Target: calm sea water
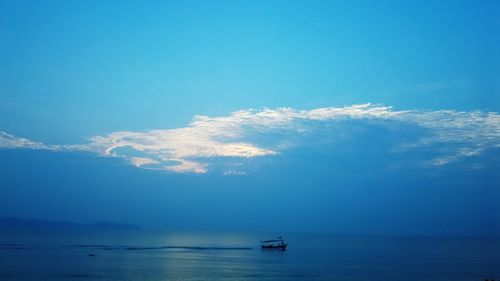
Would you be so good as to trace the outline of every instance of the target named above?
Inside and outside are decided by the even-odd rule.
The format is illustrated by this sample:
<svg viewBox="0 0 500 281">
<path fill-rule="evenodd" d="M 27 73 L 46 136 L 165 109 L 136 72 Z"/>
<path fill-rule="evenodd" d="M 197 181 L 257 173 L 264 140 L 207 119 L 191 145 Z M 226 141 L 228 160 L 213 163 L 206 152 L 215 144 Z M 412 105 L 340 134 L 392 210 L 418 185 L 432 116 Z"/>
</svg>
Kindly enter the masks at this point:
<svg viewBox="0 0 500 281">
<path fill-rule="evenodd" d="M 309 234 L 287 234 L 283 236 L 289 243 L 289 249 L 285 251 L 261 251 L 258 241 L 262 239 L 275 238 L 273 234 L 183 232 L 154 233 L 145 231 L 49 230 L 24 230 L 0 229 L 0 280 L 18 281 L 23 280 L 118 280 L 122 281 L 163 280 L 356 280 L 378 280 L 382 281 L 399 280 L 468 280 L 500 279 L 500 240 L 489 239 L 364 236 L 352 236 Z"/>
</svg>

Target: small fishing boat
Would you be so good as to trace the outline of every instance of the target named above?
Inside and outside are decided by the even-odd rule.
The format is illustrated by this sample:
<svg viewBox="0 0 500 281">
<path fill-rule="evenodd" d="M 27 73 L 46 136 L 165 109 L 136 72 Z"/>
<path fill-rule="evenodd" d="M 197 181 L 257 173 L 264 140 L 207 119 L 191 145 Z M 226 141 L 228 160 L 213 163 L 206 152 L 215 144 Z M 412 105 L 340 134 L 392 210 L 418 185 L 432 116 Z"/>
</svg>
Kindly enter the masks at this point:
<svg viewBox="0 0 500 281">
<path fill-rule="evenodd" d="M 286 250 L 286 248 L 288 244 L 284 242 L 283 238 L 281 236 L 276 239 L 272 240 L 266 240 L 260 241 L 261 243 L 261 249 L 266 250 Z"/>
</svg>

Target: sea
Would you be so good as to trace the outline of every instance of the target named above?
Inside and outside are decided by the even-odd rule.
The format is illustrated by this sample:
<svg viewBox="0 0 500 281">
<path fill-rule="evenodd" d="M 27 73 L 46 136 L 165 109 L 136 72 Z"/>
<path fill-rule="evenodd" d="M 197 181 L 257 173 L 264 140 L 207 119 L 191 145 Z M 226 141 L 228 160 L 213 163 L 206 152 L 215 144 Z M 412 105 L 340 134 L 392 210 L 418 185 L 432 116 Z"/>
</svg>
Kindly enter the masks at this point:
<svg viewBox="0 0 500 281">
<path fill-rule="evenodd" d="M 403 281 L 441 280 L 467 281 L 500 280 L 500 239 L 433 237 L 415 237 L 316 234 L 306 233 L 241 233 L 219 232 L 120 230 L 0 229 L 0 280 L 19 281 L 49 280 L 54 281 L 97 280 L 101 281 L 220 280 L 276 280 Z M 287 251 L 260 249 L 259 240 L 276 238 L 280 234 L 289 244 Z"/>
</svg>

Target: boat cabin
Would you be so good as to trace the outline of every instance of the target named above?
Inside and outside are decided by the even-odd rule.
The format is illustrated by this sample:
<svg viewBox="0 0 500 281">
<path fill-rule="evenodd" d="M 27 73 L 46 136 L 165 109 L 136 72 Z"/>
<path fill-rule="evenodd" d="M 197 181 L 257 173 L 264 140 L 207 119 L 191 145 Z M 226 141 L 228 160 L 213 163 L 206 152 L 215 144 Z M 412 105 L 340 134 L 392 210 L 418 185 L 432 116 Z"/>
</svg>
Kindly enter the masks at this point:
<svg viewBox="0 0 500 281">
<path fill-rule="evenodd" d="M 272 250 L 276 249 L 277 250 L 285 250 L 288 244 L 284 242 L 283 238 L 281 236 L 276 239 L 272 240 L 266 240 L 260 241 L 261 243 L 261 249 Z"/>
</svg>

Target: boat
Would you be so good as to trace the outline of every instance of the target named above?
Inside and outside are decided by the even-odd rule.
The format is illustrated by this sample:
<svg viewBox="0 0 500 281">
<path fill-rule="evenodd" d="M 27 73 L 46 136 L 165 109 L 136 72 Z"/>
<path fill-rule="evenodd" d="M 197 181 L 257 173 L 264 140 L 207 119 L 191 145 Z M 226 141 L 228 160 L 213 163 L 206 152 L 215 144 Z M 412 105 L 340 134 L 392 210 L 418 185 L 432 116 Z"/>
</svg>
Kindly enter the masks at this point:
<svg viewBox="0 0 500 281">
<path fill-rule="evenodd" d="M 284 242 L 283 238 L 281 236 L 276 239 L 272 240 L 266 240 L 260 241 L 261 243 L 261 249 L 266 250 L 282 250 L 282 251 L 286 250 L 286 248 L 288 244 Z"/>
</svg>

